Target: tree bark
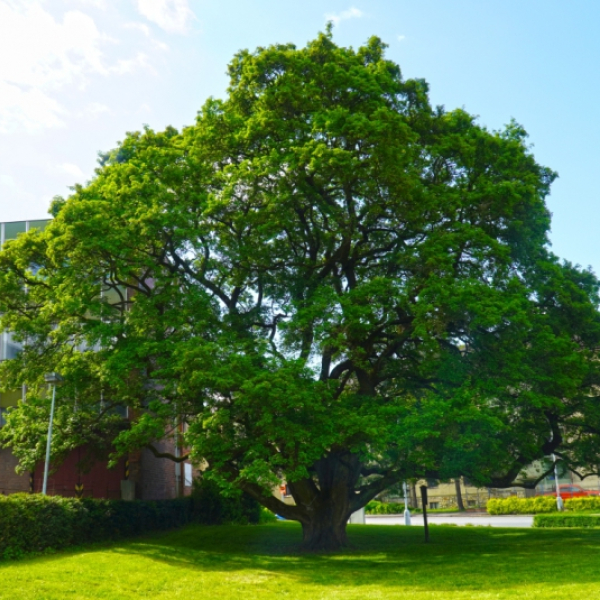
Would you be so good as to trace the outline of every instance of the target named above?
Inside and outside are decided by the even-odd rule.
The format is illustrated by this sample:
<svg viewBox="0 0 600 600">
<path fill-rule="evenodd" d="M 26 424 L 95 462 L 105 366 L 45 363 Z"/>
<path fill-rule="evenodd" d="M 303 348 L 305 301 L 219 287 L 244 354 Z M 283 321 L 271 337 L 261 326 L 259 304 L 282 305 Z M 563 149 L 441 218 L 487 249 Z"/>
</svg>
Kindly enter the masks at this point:
<svg viewBox="0 0 600 600">
<path fill-rule="evenodd" d="M 455 488 L 456 492 L 458 509 L 463 512 L 465 509 L 462 497 L 462 494 L 460 484 L 460 478 L 455 478 L 454 483 L 455 481 Z"/>
<path fill-rule="evenodd" d="M 346 528 L 349 515 L 333 505 L 321 511 L 317 510 L 314 514 L 314 518 L 309 521 L 301 523 L 303 535 L 302 549 L 306 551 L 336 551 L 341 549 L 348 545 L 348 541 Z"/>
<path fill-rule="evenodd" d="M 305 508 L 305 516 L 300 520 L 303 530 L 303 538 L 302 549 L 309 551 L 336 551 L 347 545 L 346 526 L 353 509 L 352 502 L 355 496 L 355 487 L 359 477 L 360 467 L 358 456 L 342 450 L 331 452 L 315 464 L 316 481 L 313 486 L 304 486 L 292 483 L 290 489 L 297 503 Z"/>
</svg>

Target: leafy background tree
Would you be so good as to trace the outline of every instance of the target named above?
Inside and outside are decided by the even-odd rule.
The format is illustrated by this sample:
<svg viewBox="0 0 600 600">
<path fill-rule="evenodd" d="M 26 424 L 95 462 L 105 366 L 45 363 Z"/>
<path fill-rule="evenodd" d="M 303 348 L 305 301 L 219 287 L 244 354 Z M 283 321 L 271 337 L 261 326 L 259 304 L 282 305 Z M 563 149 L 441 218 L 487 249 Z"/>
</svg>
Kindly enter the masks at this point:
<svg viewBox="0 0 600 600">
<path fill-rule="evenodd" d="M 209 99 L 190 128 L 129 133 L 117 150 L 103 156 L 95 178 L 52 206 L 56 217 L 44 232 L 33 232 L 7 244 L 0 256 L 2 324 L 27 344 L 19 357 L 0 366 L 4 386 L 29 385 L 28 402 L 10 413 L 1 435 L 27 468 L 41 458 L 48 407 L 40 374 L 58 370 L 63 376 L 53 451 L 57 457 L 91 438 L 110 441 L 117 453 L 151 445 L 177 422 L 183 422 L 192 458 L 208 464 L 208 475 L 224 486 L 240 487 L 271 510 L 302 523 L 305 549 L 335 549 L 345 545 L 347 517 L 382 491 L 405 478 L 466 476 L 483 485 L 510 485 L 530 462 L 556 450 L 575 468 L 597 463 L 596 350 L 600 334 L 596 277 L 550 255 L 547 239 L 550 218 L 544 199 L 556 174 L 534 162 L 522 127 L 512 122 L 501 132 L 489 132 L 464 111 L 430 107 L 424 80 L 403 80 L 399 67 L 384 58 L 385 45 L 375 37 L 357 50 L 336 46 L 329 30 L 303 48 L 283 44 L 239 53 L 229 66 L 230 84 L 226 100 Z M 283 477 L 296 503 L 284 505 L 270 491 Z M 125 429 L 112 410 L 121 403 L 131 407 L 133 417 Z"/>
</svg>

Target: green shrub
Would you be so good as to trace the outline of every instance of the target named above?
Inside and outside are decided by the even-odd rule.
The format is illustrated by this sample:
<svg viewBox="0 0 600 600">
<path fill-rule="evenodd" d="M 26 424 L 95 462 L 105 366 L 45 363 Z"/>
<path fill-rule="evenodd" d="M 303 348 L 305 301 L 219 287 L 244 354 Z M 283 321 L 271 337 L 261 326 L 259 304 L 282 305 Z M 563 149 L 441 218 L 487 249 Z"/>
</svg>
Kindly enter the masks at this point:
<svg viewBox="0 0 600 600">
<path fill-rule="evenodd" d="M 535 516 L 533 526 L 541 528 L 585 528 L 600 527 L 600 515 L 581 515 L 565 513 L 554 513 L 556 514 L 538 515 Z M 588 498 L 580 498 L 583 500 Z"/>
<path fill-rule="evenodd" d="M 371 500 L 365 507 L 366 514 L 377 515 L 403 514 L 405 508 L 403 503 L 389 502 L 383 502 L 375 500 Z"/>
<path fill-rule="evenodd" d="M 529 498 L 518 498 L 515 496 L 503 499 L 492 498 L 487 501 L 487 510 L 490 515 L 525 514 L 533 514 L 548 513 L 556 511 L 556 499 L 552 496 L 540 496 Z"/>
<path fill-rule="evenodd" d="M 31 552 L 40 552 L 93 542 L 118 539 L 146 532 L 180 527 L 192 520 L 192 502 L 190 498 L 156 501 L 135 501 L 83 499 L 44 496 L 40 494 L 15 494 L 6 497 L 0 496 L 0 558 L 15 558 Z"/>
<path fill-rule="evenodd" d="M 370 500 L 365 507 L 366 514 L 371 515 L 395 515 L 404 513 L 405 508 L 403 503 L 389 502 L 383 502 L 376 500 Z M 419 513 L 423 511 L 419 508 L 410 508 L 411 513 Z"/>
<path fill-rule="evenodd" d="M 276 519 L 275 515 L 268 516 L 257 502 L 245 494 L 225 498 L 213 482 L 205 480 L 195 485 L 192 497 L 157 501 L 133 501 L 65 498 L 58 496 L 44 496 L 40 494 L 16 494 L 8 496 L 0 496 L 0 558 L 16 558 L 27 554 L 101 541 L 108 541 L 138 535 L 142 533 L 179 527 L 193 521 L 205 524 L 233 523 L 242 524 L 265 522 Z"/>
<path fill-rule="evenodd" d="M 192 505 L 193 521 L 205 524 L 221 524 L 225 523 L 240 524 L 258 524 L 261 519 L 261 505 L 247 494 L 239 491 L 230 496 L 224 496 L 218 484 L 210 479 L 203 478 L 194 480 L 192 494 Z"/>
<path fill-rule="evenodd" d="M 591 496 L 587 497 L 582 497 L 567 499 L 565 501 L 565 509 L 569 511 L 579 512 L 589 510 L 600 510 L 600 496 Z"/>
<path fill-rule="evenodd" d="M 555 496 L 538 496 L 531 498 L 523 498 L 511 497 L 503 499 L 490 499 L 487 503 L 487 510 L 490 515 L 517 514 L 539 514 L 556 512 L 557 508 Z M 600 496 L 585 497 L 565 499 L 564 502 L 565 510 L 571 512 L 578 512 L 590 510 L 600 510 Z"/>
<path fill-rule="evenodd" d="M 272 512 L 268 509 L 261 506 L 260 513 L 259 523 L 262 524 L 272 523 L 277 521 L 277 516 Z"/>
</svg>

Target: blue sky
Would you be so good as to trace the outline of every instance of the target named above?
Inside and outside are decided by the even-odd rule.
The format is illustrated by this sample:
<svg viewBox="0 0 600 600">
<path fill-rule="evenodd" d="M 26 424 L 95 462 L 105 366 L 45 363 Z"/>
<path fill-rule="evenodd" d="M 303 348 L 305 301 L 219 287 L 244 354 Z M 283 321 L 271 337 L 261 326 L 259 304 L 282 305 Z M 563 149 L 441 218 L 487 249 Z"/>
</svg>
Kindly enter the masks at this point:
<svg viewBox="0 0 600 600">
<path fill-rule="evenodd" d="M 357 47 L 375 34 L 389 44 L 388 57 L 400 64 L 405 77 L 424 77 L 430 84 L 432 102 L 450 108 L 463 107 L 493 130 L 514 118 L 527 129 L 537 160 L 560 173 L 548 202 L 553 215 L 551 241 L 557 255 L 600 272 L 600 194 L 597 180 L 600 169 L 600 121 L 598 109 L 600 74 L 600 3 L 595 0 L 427 0 L 305 0 L 301 2 L 279 0 L 0 0 L 0 220 L 42 219 L 52 196 L 68 194 L 68 186 L 91 178 L 98 151 L 112 149 L 125 133 L 147 124 L 156 129 L 190 124 L 207 96 L 223 97 L 227 83 L 225 67 L 239 49 L 289 42 L 302 46 L 332 19 L 336 43 Z"/>
</svg>

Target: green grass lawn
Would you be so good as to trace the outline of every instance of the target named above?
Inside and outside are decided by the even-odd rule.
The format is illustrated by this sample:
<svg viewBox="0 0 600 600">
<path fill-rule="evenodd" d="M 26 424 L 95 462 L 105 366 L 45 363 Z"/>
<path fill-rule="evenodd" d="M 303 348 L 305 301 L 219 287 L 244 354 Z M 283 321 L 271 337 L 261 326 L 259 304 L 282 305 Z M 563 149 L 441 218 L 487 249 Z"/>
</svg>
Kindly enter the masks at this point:
<svg viewBox="0 0 600 600">
<path fill-rule="evenodd" d="M 431 527 L 431 544 L 424 545 L 422 528 L 354 525 L 348 529 L 353 548 L 337 555 L 302 555 L 296 551 L 301 529 L 291 522 L 258 526 L 188 527 L 182 530 L 131 541 L 14 562 L 0 563 L 0 598 L 13 600 L 118 599 L 242 599 L 288 598 L 296 600 L 337 599 L 495 599 L 499 598 L 590 599 L 600 596 L 600 530 L 561 530 Z"/>
</svg>

